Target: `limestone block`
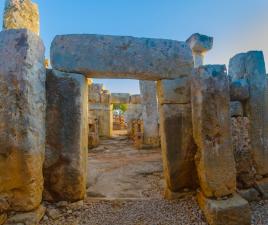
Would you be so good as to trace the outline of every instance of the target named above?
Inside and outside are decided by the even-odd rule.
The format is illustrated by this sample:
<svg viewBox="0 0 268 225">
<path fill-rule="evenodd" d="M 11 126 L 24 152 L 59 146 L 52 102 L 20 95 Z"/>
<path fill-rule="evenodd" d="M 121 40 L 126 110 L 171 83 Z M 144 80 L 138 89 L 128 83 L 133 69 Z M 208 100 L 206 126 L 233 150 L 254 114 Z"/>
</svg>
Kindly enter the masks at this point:
<svg viewBox="0 0 268 225">
<path fill-rule="evenodd" d="M 246 108 L 250 123 L 249 129 L 250 133 L 250 137 L 253 157 L 255 162 L 256 169 L 258 174 L 263 175 L 267 175 L 268 173 L 268 114 L 268 88 L 266 72 L 265 67 L 264 57 L 262 52 L 253 51 L 247 53 L 245 59 L 245 64 L 246 72 L 245 76 L 248 81 L 249 85 L 250 97 L 247 103 Z"/>
<path fill-rule="evenodd" d="M 5 212 L 4 214 L 0 214 L 0 225 L 3 225 L 7 219 L 7 215 Z"/>
<path fill-rule="evenodd" d="M 196 187 L 197 179 L 194 158 L 196 151 L 196 146 L 193 139 L 192 121 L 191 114 L 191 108 L 190 104 L 165 104 L 160 106 L 160 112 L 161 144 L 163 158 L 163 162 L 164 172 L 166 183 L 168 189 L 173 192 L 182 192 L 185 188 L 189 189 L 193 189 Z"/>
<path fill-rule="evenodd" d="M 158 106 L 156 88 L 156 82 L 154 81 L 140 81 L 141 103 L 143 106 L 143 110 L 142 115 L 144 130 L 144 144 L 150 146 L 155 147 L 159 146 L 160 142 L 158 124 L 159 119 L 158 110 Z"/>
<path fill-rule="evenodd" d="M 245 65 L 245 61 L 246 53 L 240 53 L 231 58 L 229 62 L 228 75 L 231 79 L 233 81 L 234 81 L 246 78 L 245 77 L 246 71 Z"/>
<path fill-rule="evenodd" d="M 141 96 L 139 95 L 131 95 L 130 98 L 130 104 L 141 104 Z"/>
<path fill-rule="evenodd" d="M 251 188 L 247 189 L 239 190 L 238 193 L 240 196 L 249 202 L 258 201 L 262 200 L 261 199 L 260 193 L 254 188 Z"/>
<path fill-rule="evenodd" d="M 140 120 L 142 119 L 142 115 L 143 107 L 141 104 L 129 104 L 126 112 L 125 113 L 125 118 L 127 125 L 128 134 L 131 134 L 132 126 L 132 121 L 135 120 Z"/>
<path fill-rule="evenodd" d="M 206 198 L 200 191 L 198 194 L 198 202 L 201 208 L 204 213 L 207 220 L 210 225 L 251 225 L 251 214 L 250 207 L 247 201 L 242 198 L 238 195 L 234 193 L 233 197 L 228 198 L 225 200 L 217 200 Z"/>
<path fill-rule="evenodd" d="M 104 85 L 99 83 L 93 83 L 89 88 L 91 92 L 97 93 L 101 94 L 102 93 L 104 89 Z"/>
<path fill-rule="evenodd" d="M 140 38 L 121 36 L 96 35 L 88 34 L 77 34 L 75 35 L 64 35 L 56 36 L 52 43 L 51 50 L 51 60 L 52 68 L 62 71 L 80 73 L 92 78 L 119 78 L 143 80 L 154 80 L 175 78 L 186 75 L 191 74 L 193 66 L 193 59 L 191 50 L 188 45 L 184 42 L 170 40 L 158 39 Z"/>
<path fill-rule="evenodd" d="M 1 107 L 0 112 L 0 119 L 1 123 L 0 130 L 0 213 L 2 210 L 29 211 L 39 206 L 42 198 L 43 186 L 43 177 L 42 170 L 45 148 L 45 113 L 46 109 L 45 88 L 44 45 L 38 36 L 27 30 L 24 29 L 20 30 L 8 30 L 0 32 L 0 103 Z"/>
<path fill-rule="evenodd" d="M 230 111 L 231 117 L 238 117 L 238 116 L 242 117 L 243 115 L 243 107 L 241 102 L 237 101 L 233 101 L 231 102 L 230 103 Z"/>
<path fill-rule="evenodd" d="M 249 97 L 249 86 L 246 80 L 244 79 L 238 79 L 240 80 L 236 80 L 232 82 L 231 81 L 230 88 L 230 95 L 231 101 L 244 101 L 248 99 Z"/>
<path fill-rule="evenodd" d="M 84 198 L 86 191 L 87 163 L 88 141 L 88 85 L 85 77 L 79 74 L 64 73 L 54 70 L 47 70 L 47 77 L 46 85 L 47 95 L 47 105 L 46 126 L 47 130 L 46 139 L 46 151 L 44 168 L 45 184 L 46 193 L 50 195 L 54 201 L 66 200 L 69 201 L 76 201 Z"/>
<path fill-rule="evenodd" d="M 103 92 L 100 96 L 100 101 L 101 99 L 100 103 L 103 104 L 110 104 L 110 100 L 111 96 L 110 93 L 106 92 Z"/>
<path fill-rule="evenodd" d="M 130 94 L 126 93 L 112 93 L 111 96 L 111 104 L 129 104 L 130 98 Z"/>
<path fill-rule="evenodd" d="M 5 221 L 5 225 L 25 224 L 26 225 L 37 225 L 41 224 L 39 223 L 45 215 L 46 209 L 45 207 L 41 205 L 36 209 L 30 212 L 24 213 L 18 213 L 8 218 L 6 222 Z"/>
<path fill-rule="evenodd" d="M 179 78 L 172 80 L 162 80 L 157 82 L 157 84 L 158 102 L 161 104 L 185 104 L 190 103 L 191 99 L 190 92 L 190 78 L 188 77 L 181 77 L 183 78 Z"/>
<path fill-rule="evenodd" d="M 196 163 L 201 189 L 207 197 L 219 197 L 231 194 L 236 190 L 236 171 L 231 139 L 231 129 L 229 95 L 229 85 L 224 65 L 210 65 L 206 66 L 202 66 L 195 70 L 195 74 L 192 79 L 191 91 L 192 101 L 193 132 L 195 141 L 198 147 L 198 151 L 196 157 Z"/>
<path fill-rule="evenodd" d="M 93 103 L 93 104 L 96 103 L 101 103 L 101 94 L 95 92 L 89 91 L 88 98 L 90 104 Z"/>
<path fill-rule="evenodd" d="M 186 42 L 187 42 L 192 50 L 192 51 L 197 52 L 205 52 L 211 50 L 213 46 L 213 37 L 211 37 L 197 33 L 195 33 L 188 38 Z"/>
<path fill-rule="evenodd" d="M 5 3 L 4 14 L 3 25 L 3 29 L 27 29 L 39 35 L 39 14 L 38 5 L 34 3 L 31 2 L 31 0 L 6 0 Z"/>
</svg>

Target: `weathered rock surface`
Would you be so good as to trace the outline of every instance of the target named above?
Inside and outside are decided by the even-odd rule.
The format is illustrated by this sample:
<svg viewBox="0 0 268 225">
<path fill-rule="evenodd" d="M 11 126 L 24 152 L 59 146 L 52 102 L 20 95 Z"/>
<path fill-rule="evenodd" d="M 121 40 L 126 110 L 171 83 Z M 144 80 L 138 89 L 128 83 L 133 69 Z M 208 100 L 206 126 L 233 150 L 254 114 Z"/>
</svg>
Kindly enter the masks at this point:
<svg viewBox="0 0 268 225">
<path fill-rule="evenodd" d="M 157 88 L 158 100 L 160 104 L 185 104 L 190 103 L 191 99 L 190 92 L 190 78 L 188 77 L 181 77 L 183 78 L 179 78 L 172 80 L 162 80 L 157 82 Z"/>
<path fill-rule="evenodd" d="M 130 96 L 130 94 L 126 93 L 112 93 L 111 96 L 111 101 L 110 99 L 111 104 L 129 104 Z"/>
<path fill-rule="evenodd" d="M 36 209 L 30 212 L 24 213 L 18 213 L 14 215 L 9 216 L 9 217 L 5 223 L 5 225 L 16 225 L 20 224 L 31 225 L 39 225 L 39 223 L 44 216 L 46 209 L 45 207 L 41 205 Z"/>
<path fill-rule="evenodd" d="M 265 178 L 259 181 L 256 181 L 256 184 L 258 188 L 261 193 L 263 198 L 267 200 L 268 200 L 268 178 Z"/>
<path fill-rule="evenodd" d="M 44 167 L 45 185 L 46 192 L 44 196 L 47 200 L 56 201 L 64 200 L 75 201 L 83 199 L 86 192 L 87 162 L 88 140 L 88 87 L 86 79 L 83 75 L 63 73 L 55 70 L 47 70 L 47 77 L 46 85 L 47 95 L 47 105 L 46 126 L 47 130 L 46 139 L 46 155 Z"/>
<path fill-rule="evenodd" d="M 154 81 L 140 81 L 141 103 L 143 107 L 142 115 L 144 130 L 144 144 L 149 145 L 153 146 L 151 147 L 156 147 L 160 145 L 159 129 L 159 125 L 158 120 L 159 122 L 158 105 L 157 101 L 156 82 Z"/>
<path fill-rule="evenodd" d="M 27 30 L 23 29 L 21 30 L 8 30 L 0 32 L 0 103 L 1 107 L 0 112 L 0 119 L 1 123 L 0 130 L 0 212 L 6 210 L 25 211 L 29 211 L 39 206 L 42 198 L 43 186 L 43 177 L 42 170 L 45 148 L 45 109 L 46 105 L 45 92 L 45 80 L 44 53 L 44 45 L 38 36 Z"/>
<path fill-rule="evenodd" d="M 231 81 L 230 90 L 230 95 L 231 101 L 244 101 L 248 99 L 249 97 L 249 87 L 248 82 L 244 79 L 239 79 L 241 80 L 236 80 L 232 82 Z"/>
<path fill-rule="evenodd" d="M 66 35 L 56 36 L 52 43 L 51 50 L 51 60 L 52 68 L 62 71 L 67 72 L 81 73 L 91 78 L 125 78 L 141 80 L 154 80 L 174 78 L 190 74 L 193 67 L 193 59 L 191 50 L 188 45 L 184 42 L 160 39 L 139 38 L 120 36 L 94 35 L 87 34 L 82 35 Z"/>
<path fill-rule="evenodd" d="M 253 186 L 255 182 L 255 175 L 256 171 L 255 170 L 251 151 L 250 151 L 249 126 L 249 121 L 247 117 L 236 117 L 231 119 L 232 123 L 232 141 L 236 165 L 236 169 L 237 173 L 236 172 L 237 180 L 237 187 L 240 189 L 244 189 L 248 188 L 253 187 Z"/>
<path fill-rule="evenodd" d="M 241 102 L 237 101 L 231 101 L 230 104 L 230 111 L 231 117 L 242 117 L 243 115 L 243 106 Z"/>
<path fill-rule="evenodd" d="M 231 137 L 230 104 L 229 106 L 229 85 L 227 76 L 225 70 L 225 66 L 219 65 L 209 65 L 207 66 L 202 66 L 196 69 L 195 74 L 192 79 L 191 91 L 192 95 L 192 106 L 193 128 L 194 138 L 198 148 L 196 159 L 197 170 L 202 191 L 208 197 L 220 197 L 231 194 L 236 190 L 236 176 L 235 163 L 232 146 Z"/>
<path fill-rule="evenodd" d="M 228 198 L 225 200 L 215 200 L 207 198 L 200 192 L 198 194 L 198 201 L 201 208 L 204 213 L 207 220 L 210 225 L 251 225 L 251 213 L 250 208 L 248 202 L 235 193 L 233 197 Z"/>
<path fill-rule="evenodd" d="M 3 25 L 3 29 L 27 29 L 39 35 L 39 14 L 38 5 L 34 3 L 31 2 L 31 0 L 6 0 L 5 3 L 4 14 Z"/>
<path fill-rule="evenodd" d="M 191 108 L 190 104 L 165 104 L 160 106 L 160 112 L 161 144 L 163 158 L 163 162 L 164 172 L 166 183 L 168 189 L 173 192 L 180 192 L 185 189 L 192 189 L 196 187 L 197 179 L 194 158 L 196 151 L 196 146 L 193 139 L 193 135 L 191 113 Z"/>
</svg>

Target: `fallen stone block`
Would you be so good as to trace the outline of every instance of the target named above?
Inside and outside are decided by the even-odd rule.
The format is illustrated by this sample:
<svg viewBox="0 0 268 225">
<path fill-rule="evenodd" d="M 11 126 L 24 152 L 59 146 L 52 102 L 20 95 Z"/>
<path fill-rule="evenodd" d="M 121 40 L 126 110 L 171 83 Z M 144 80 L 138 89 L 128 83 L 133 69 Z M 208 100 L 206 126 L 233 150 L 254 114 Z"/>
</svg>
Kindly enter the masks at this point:
<svg viewBox="0 0 268 225">
<path fill-rule="evenodd" d="M 185 189 L 194 190 L 197 185 L 197 178 L 195 165 L 194 158 L 196 151 L 196 146 L 193 139 L 192 123 L 191 112 L 191 108 L 190 104 L 165 104 L 160 106 L 161 147 L 162 149 L 163 160 L 164 174 L 167 188 L 166 193 L 171 192 L 181 192 Z M 168 194 L 165 196 L 168 197 Z"/>
<path fill-rule="evenodd" d="M 46 149 L 44 169 L 46 195 L 44 197 L 51 201 L 59 201 L 63 200 L 70 201 L 76 201 L 84 198 L 86 191 L 87 163 L 88 141 L 88 87 L 86 79 L 83 75 L 77 74 L 64 73 L 54 70 L 48 70 L 46 83 L 47 97 L 47 107 L 46 126 L 47 130 L 46 139 Z M 51 200 L 47 197 L 50 196 Z"/>
<path fill-rule="evenodd" d="M 249 97 L 249 86 L 246 80 L 244 79 L 239 79 L 241 80 L 236 80 L 232 82 L 231 81 L 230 90 L 230 97 L 231 101 L 244 101 L 248 99 Z"/>
<path fill-rule="evenodd" d="M 45 88 L 44 45 L 40 38 L 30 31 L 23 29 L 21 30 L 7 30 L 0 32 L 0 103 L 1 107 L 0 114 L 0 119 L 1 123 L 0 130 L 0 210 L 30 211 L 39 206 L 42 198 L 43 186 L 43 175 L 42 171 L 45 148 L 45 113 L 46 109 Z"/>
<path fill-rule="evenodd" d="M 26 225 L 38 225 L 40 221 L 41 221 L 45 214 L 46 210 L 47 209 L 43 206 L 41 204 L 38 208 L 30 212 L 24 213 L 16 213 L 15 215 L 9 216 L 10 217 L 6 220 L 5 225 L 25 224 Z"/>
<path fill-rule="evenodd" d="M 243 107 L 241 102 L 237 101 L 233 101 L 231 102 L 230 103 L 230 111 L 231 117 L 242 117 L 243 115 Z"/>
<path fill-rule="evenodd" d="M 4 11 L 3 28 L 4 30 L 9 29 L 27 29 L 39 35 L 39 14 L 38 5 L 34 3 L 31 2 L 31 0 L 6 0 L 5 5 Z"/>
<path fill-rule="evenodd" d="M 231 137 L 231 128 L 229 86 L 228 78 L 226 74 L 224 65 L 209 65 L 207 66 L 202 66 L 197 69 L 196 70 L 191 83 L 193 130 L 194 138 L 198 148 L 196 156 L 196 164 L 201 188 L 204 194 L 208 197 L 222 197 L 234 193 L 236 189 L 236 177 L 235 162 L 233 152 Z"/>
<path fill-rule="evenodd" d="M 198 202 L 201 208 L 204 213 L 207 220 L 210 225 L 251 225 L 251 214 L 250 207 L 247 201 L 242 198 L 237 194 L 234 194 L 233 197 L 228 198 L 224 200 L 216 200 L 207 198 L 202 194 L 204 193 L 199 192 L 198 195 Z"/>
<path fill-rule="evenodd" d="M 183 78 L 179 78 L 172 80 L 162 80 L 157 82 L 157 86 L 158 100 L 159 104 L 185 104 L 190 103 L 191 99 L 190 88 L 190 78 L 188 77 L 181 77 Z"/>
<path fill-rule="evenodd" d="M 154 80 L 176 78 L 182 76 L 188 76 L 191 72 L 193 68 L 193 59 L 191 50 L 188 45 L 184 42 L 170 40 L 158 39 L 140 38 L 121 36 L 96 35 L 88 34 L 77 34 L 75 35 L 62 35 L 56 36 L 51 45 L 51 62 L 52 68 L 58 70 L 66 72 L 79 73 L 83 74 L 91 78 L 119 78 L 143 80 Z"/>
</svg>

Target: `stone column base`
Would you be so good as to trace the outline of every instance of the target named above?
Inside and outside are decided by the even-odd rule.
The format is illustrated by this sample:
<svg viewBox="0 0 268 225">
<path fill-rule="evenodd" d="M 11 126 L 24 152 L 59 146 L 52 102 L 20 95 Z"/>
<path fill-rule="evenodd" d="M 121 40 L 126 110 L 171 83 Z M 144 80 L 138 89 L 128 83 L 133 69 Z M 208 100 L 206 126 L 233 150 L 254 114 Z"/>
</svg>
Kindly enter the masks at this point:
<svg viewBox="0 0 268 225">
<path fill-rule="evenodd" d="M 205 216 L 207 220 L 210 225 L 250 225 L 251 223 L 251 213 L 250 208 L 248 202 L 237 194 L 234 194 L 233 197 L 228 198 L 225 200 L 218 200 L 210 199 L 204 196 L 202 192 L 199 192 L 197 196 L 200 207 L 205 215 Z"/>
<path fill-rule="evenodd" d="M 195 194 L 195 191 L 187 191 L 187 190 L 179 192 L 174 192 L 168 188 L 166 186 L 164 193 L 164 198 L 168 200 L 175 200 L 183 198 L 187 196 Z"/>
</svg>

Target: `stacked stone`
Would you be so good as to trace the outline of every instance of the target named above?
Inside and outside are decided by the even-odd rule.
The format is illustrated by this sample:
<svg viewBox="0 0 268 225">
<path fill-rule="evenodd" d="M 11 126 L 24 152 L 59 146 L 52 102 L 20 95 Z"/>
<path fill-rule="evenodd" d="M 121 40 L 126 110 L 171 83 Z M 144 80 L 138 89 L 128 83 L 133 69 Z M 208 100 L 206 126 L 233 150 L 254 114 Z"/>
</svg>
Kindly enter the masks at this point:
<svg viewBox="0 0 268 225">
<path fill-rule="evenodd" d="M 191 82 L 193 130 L 194 138 L 197 145 L 197 152 L 195 159 L 200 186 L 200 190 L 198 194 L 198 198 L 199 204 L 205 215 L 210 225 L 219 224 L 229 224 L 233 225 L 238 224 L 250 224 L 250 210 L 248 202 L 236 194 L 236 173 L 234 156 L 232 147 L 230 110 L 229 81 L 226 73 L 226 69 L 224 65 L 209 65 L 207 66 L 201 66 L 197 68 Z"/>
<path fill-rule="evenodd" d="M 113 118 L 112 107 L 110 100 L 111 96 L 108 90 L 105 90 L 103 84 L 99 84 L 93 83 L 89 88 L 89 113 L 91 117 L 96 118 L 94 119 L 98 121 L 98 132 L 100 137 L 111 137 L 112 135 Z"/>
<path fill-rule="evenodd" d="M 141 103 L 143 108 L 142 117 L 144 129 L 144 133 L 143 142 L 147 147 L 153 147 L 151 148 L 159 147 L 160 145 L 159 128 L 159 122 L 158 106 L 157 99 L 156 82 L 152 81 L 141 81 L 139 82 L 140 86 L 141 98 Z"/>
<path fill-rule="evenodd" d="M 235 56 L 230 60 L 229 67 L 229 74 L 231 81 L 231 100 L 236 101 L 241 105 L 244 110 L 235 120 L 236 124 L 242 118 L 244 119 L 242 132 L 247 132 L 249 137 L 248 143 L 244 149 L 240 149 L 238 144 L 234 141 L 237 145 L 235 149 L 238 173 L 237 177 L 240 189 L 246 189 L 251 188 L 248 192 L 254 192 L 253 186 L 256 186 L 263 198 L 268 198 L 268 129 L 266 125 L 268 121 L 267 112 L 268 114 L 268 89 L 267 78 L 263 53 L 258 51 L 250 51 L 252 52 L 242 53 Z M 244 190 L 240 193 L 244 193 L 247 191 Z M 238 143 L 244 145 L 244 143 Z"/>
</svg>

